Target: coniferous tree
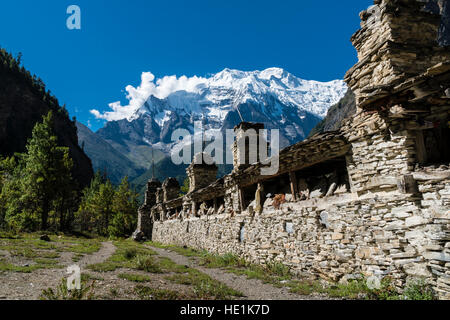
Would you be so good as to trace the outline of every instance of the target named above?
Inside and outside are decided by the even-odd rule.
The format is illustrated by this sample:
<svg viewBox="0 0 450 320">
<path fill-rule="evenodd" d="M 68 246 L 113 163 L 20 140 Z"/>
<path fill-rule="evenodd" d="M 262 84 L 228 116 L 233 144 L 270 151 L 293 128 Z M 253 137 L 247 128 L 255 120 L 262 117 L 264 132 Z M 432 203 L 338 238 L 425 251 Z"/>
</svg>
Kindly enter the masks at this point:
<svg viewBox="0 0 450 320">
<path fill-rule="evenodd" d="M 58 146 L 57 139 L 53 131 L 53 115 L 50 111 L 47 116 L 43 116 L 43 122 L 36 124 L 32 132 L 32 136 L 29 140 L 26 147 L 26 153 L 19 155 L 19 164 L 12 177 L 5 192 L 12 195 L 7 204 L 6 221 L 16 229 L 34 230 L 38 229 L 45 230 L 49 229 L 49 218 L 53 218 L 55 229 L 59 221 L 59 229 L 64 228 L 65 217 L 69 209 L 74 206 L 74 185 L 71 175 L 73 163 L 70 157 L 68 148 Z"/>
<path fill-rule="evenodd" d="M 182 196 L 188 193 L 190 188 L 189 180 L 188 176 L 186 179 L 185 177 L 183 184 L 180 189 L 181 193 L 180 191 L 180 196 Z"/>
<path fill-rule="evenodd" d="M 130 236 L 135 229 L 137 221 L 137 212 L 139 203 L 138 200 L 138 194 L 131 189 L 127 177 L 125 177 L 122 181 L 116 192 L 112 205 L 113 217 L 108 229 L 110 236 L 121 237 Z"/>
<path fill-rule="evenodd" d="M 112 204 L 115 194 L 115 188 L 109 180 L 104 180 L 100 174 L 97 173 L 90 186 L 84 191 L 80 207 L 76 215 L 76 220 L 80 227 L 81 231 L 86 231 L 90 233 L 96 233 L 102 236 L 107 236 L 109 223 L 113 216 Z"/>
<path fill-rule="evenodd" d="M 97 200 L 101 185 L 105 182 L 100 172 L 97 172 L 92 180 L 90 185 L 83 190 L 82 197 L 79 208 L 75 215 L 75 222 L 80 231 L 86 232 L 93 233 L 97 231 L 97 227 L 98 215 L 95 211 L 96 208 L 95 203 Z"/>
<path fill-rule="evenodd" d="M 16 159 L 13 157 L 4 159 L 0 157 L 0 228 L 5 228 L 6 224 L 5 219 L 8 199 L 12 198 L 11 197 L 8 192 L 11 188 L 10 182 L 14 176 L 17 165 Z"/>
</svg>

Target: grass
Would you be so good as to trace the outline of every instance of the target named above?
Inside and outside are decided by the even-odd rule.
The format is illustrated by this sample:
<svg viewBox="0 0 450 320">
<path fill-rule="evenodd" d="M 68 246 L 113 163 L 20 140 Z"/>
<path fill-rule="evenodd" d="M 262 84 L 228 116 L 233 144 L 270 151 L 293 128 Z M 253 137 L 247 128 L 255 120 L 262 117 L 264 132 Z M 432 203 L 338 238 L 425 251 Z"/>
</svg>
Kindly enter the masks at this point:
<svg viewBox="0 0 450 320">
<path fill-rule="evenodd" d="M 58 265 L 58 261 L 54 259 L 38 258 L 37 258 L 33 260 L 39 265 L 50 265 L 48 266 L 56 267 Z"/>
<path fill-rule="evenodd" d="M 279 287 L 283 286 L 281 282 L 290 280 L 292 277 L 289 267 L 286 266 L 279 262 L 267 262 L 266 265 L 258 265 L 249 263 L 243 259 L 230 253 L 222 255 L 215 255 L 207 253 L 202 256 L 200 260 L 200 264 L 208 268 L 223 268 L 232 273 L 239 275 L 244 275 L 251 279 L 257 279 L 262 281 Z"/>
<path fill-rule="evenodd" d="M 404 298 L 407 300 L 436 300 L 437 298 L 433 292 L 431 286 L 425 280 L 421 279 L 418 279 L 411 281 L 406 287 L 403 293 Z"/>
<path fill-rule="evenodd" d="M 122 273 L 118 275 L 119 278 L 127 280 L 133 282 L 147 282 L 151 281 L 151 278 L 149 276 L 137 274 L 127 273 Z"/>
<path fill-rule="evenodd" d="M 9 263 L 4 261 L 0 261 L 0 272 L 9 272 L 26 273 L 30 273 L 36 270 L 41 269 L 51 268 L 55 268 L 55 266 L 53 265 L 40 264 L 36 264 L 24 266 L 20 266 Z"/>
<path fill-rule="evenodd" d="M 135 267 L 136 269 L 151 273 L 163 273 L 163 272 L 160 266 L 156 260 L 152 256 L 144 255 L 139 255 L 134 258 Z"/>
<path fill-rule="evenodd" d="M 89 265 L 88 268 L 94 271 L 99 272 L 107 272 L 114 271 L 120 268 L 132 268 L 130 269 L 146 268 L 145 262 L 147 263 L 148 270 L 152 269 L 150 268 L 151 262 L 149 261 L 153 259 L 150 257 L 157 254 L 152 250 L 141 246 L 137 243 L 130 240 L 126 240 L 122 241 L 114 241 L 114 245 L 115 245 L 117 249 L 113 255 L 104 262 L 96 264 Z"/>
<path fill-rule="evenodd" d="M 173 273 L 165 278 L 165 279 L 174 283 L 192 286 L 193 295 L 200 299 L 228 299 L 232 297 L 242 296 L 242 293 L 232 289 L 220 282 L 213 279 L 207 275 L 195 269 L 190 268 L 187 266 L 177 264 L 168 258 L 164 257 L 153 257 L 154 251 L 152 255 L 140 254 L 133 251 L 127 251 L 123 254 L 134 261 L 134 268 L 151 273 Z M 176 299 L 180 298 L 178 293 L 165 290 L 160 290 L 148 287 L 140 287 L 136 288 L 138 296 L 146 298 L 151 296 L 155 299 Z M 156 243 L 157 248 L 165 247 L 178 252 L 182 252 L 188 256 L 198 256 L 201 254 L 194 250 L 172 246 L 164 246 Z"/>
<path fill-rule="evenodd" d="M 245 267 L 247 264 L 244 260 L 230 253 L 223 255 L 219 255 L 205 254 L 201 256 L 201 259 L 200 264 L 208 268 L 223 268 L 232 266 L 241 267 Z"/>
<path fill-rule="evenodd" d="M 60 236 L 54 235 L 50 236 L 51 242 L 47 242 L 39 239 L 40 233 L 22 234 L 14 235 L 6 233 L 0 233 L 0 250 L 7 251 L 12 257 L 25 259 L 30 264 L 27 266 L 18 266 L 4 261 L 0 262 L 0 271 L 21 272 L 28 273 L 38 269 L 51 268 L 62 268 L 55 259 L 59 258 L 61 252 L 74 252 L 72 260 L 77 263 L 85 254 L 92 254 L 98 251 L 101 247 L 101 239 L 87 239 L 61 235 Z"/>
<path fill-rule="evenodd" d="M 195 269 L 188 268 L 185 273 L 179 273 L 174 275 L 168 276 L 165 279 L 174 283 L 192 286 L 193 292 L 197 299 L 207 299 L 211 298 L 221 300 L 225 300 L 229 299 L 233 297 L 241 297 L 244 295 L 242 293 L 233 289 L 218 281 L 213 279 L 207 275 Z"/>
<path fill-rule="evenodd" d="M 202 256 L 207 252 L 203 250 L 201 251 L 186 247 L 181 247 L 174 245 L 166 245 L 156 242 L 155 242 L 150 241 L 145 243 L 147 244 L 154 247 L 162 249 L 166 249 L 187 257 L 200 257 Z"/>
<path fill-rule="evenodd" d="M 41 294 L 40 300 L 93 300 L 94 296 L 95 281 L 91 281 L 89 284 L 87 279 L 82 277 L 81 285 L 82 285 L 80 290 L 73 290 L 69 291 L 67 288 L 67 283 L 66 279 L 62 279 L 60 285 L 54 291 L 52 288 L 44 289 Z"/>
</svg>

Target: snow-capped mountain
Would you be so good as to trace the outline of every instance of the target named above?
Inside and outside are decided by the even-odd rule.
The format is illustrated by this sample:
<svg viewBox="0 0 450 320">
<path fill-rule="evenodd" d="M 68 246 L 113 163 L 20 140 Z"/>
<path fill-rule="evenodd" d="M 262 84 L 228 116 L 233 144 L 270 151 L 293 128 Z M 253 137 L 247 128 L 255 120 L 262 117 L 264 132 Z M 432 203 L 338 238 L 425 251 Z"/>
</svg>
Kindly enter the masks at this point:
<svg viewBox="0 0 450 320">
<path fill-rule="evenodd" d="M 150 98 L 143 106 L 126 119 L 130 121 L 135 120 L 145 113 L 150 113 L 161 127 L 169 119 L 172 111 L 181 112 L 185 114 L 204 114 L 210 121 L 223 122 L 227 114 L 241 104 L 249 102 L 266 105 L 269 97 L 277 99 L 283 105 L 311 113 L 321 118 L 325 117 L 329 107 L 340 99 L 348 89 L 342 79 L 329 82 L 308 81 L 296 77 L 281 68 L 270 68 L 263 71 L 252 71 L 248 72 L 236 70 L 226 69 L 208 78 L 199 78 L 196 85 L 186 90 L 177 91 L 172 93 L 161 104 Z"/>
<path fill-rule="evenodd" d="M 148 73 L 142 76 L 142 84 L 139 88 L 127 87 L 130 106 L 121 106 L 120 103 L 110 104 L 114 111 L 102 115 L 97 111 L 92 112 L 101 118 L 118 120 L 108 122 L 97 133 L 121 152 L 131 155 L 139 162 L 146 161 L 147 153 L 141 155 L 138 146 L 153 146 L 166 151 L 171 144 L 171 136 L 174 129 L 183 128 L 192 132 L 194 121 L 203 121 L 206 130 L 218 130 L 231 129 L 242 120 L 250 122 L 263 122 L 268 129 L 280 129 L 280 146 L 284 147 L 305 139 L 311 130 L 326 114 L 330 106 L 337 103 L 347 92 L 347 85 L 341 80 L 326 82 L 303 80 L 280 68 L 270 68 L 262 71 L 242 71 L 228 69 L 206 78 L 199 77 L 187 78 L 166 77 L 154 83 L 154 76 Z"/>
</svg>

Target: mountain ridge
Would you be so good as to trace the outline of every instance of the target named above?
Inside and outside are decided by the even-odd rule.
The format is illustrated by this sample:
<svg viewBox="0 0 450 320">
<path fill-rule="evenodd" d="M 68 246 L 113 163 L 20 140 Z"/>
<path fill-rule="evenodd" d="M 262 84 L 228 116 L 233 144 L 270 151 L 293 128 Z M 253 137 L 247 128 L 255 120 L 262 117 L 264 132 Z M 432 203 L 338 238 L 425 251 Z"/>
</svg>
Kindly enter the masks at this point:
<svg viewBox="0 0 450 320">
<path fill-rule="evenodd" d="M 32 131 L 37 122 L 42 122 L 43 117 L 51 110 L 54 114 L 54 132 L 58 139 L 58 145 L 68 147 L 70 156 L 73 160 L 72 173 L 74 180 L 79 183 L 77 187 L 81 188 L 89 184 L 93 176 L 92 162 L 79 146 L 77 136 L 77 129 L 74 121 L 69 118 L 68 110 L 60 106 L 58 100 L 47 90 L 42 80 L 34 76 L 21 65 L 20 59 L 16 59 L 5 50 L 0 48 L 0 155 L 9 156 L 26 151 L 27 140 L 32 137 Z"/>
<path fill-rule="evenodd" d="M 148 152 L 136 151 L 138 148 L 153 147 L 160 150 L 167 155 L 173 146 L 172 135 L 175 129 L 187 129 L 192 135 L 195 121 L 201 121 L 206 131 L 222 131 L 234 128 L 240 121 L 263 122 L 267 129 L 280 129 L 280 146 L 285 147 L 305 139 L 311 129 L 325 117 L 328 108 L 339 101 L 347 91 L 347 85 L 341 80 L 322 82 L 301 79 L 280 68 L 270 68 L 262 71 L 242 71 L 231 69 L 226 69 L 208 78 L 162 78 L 155 82 L 153 76 L 143 74 L 141 86 L 134 88 L 126 87 L 129 94 L 130 106 L 120 106 L 116 103 L 112 108 L 119 113 L 107 112 L 100 116 L 123 118 L 107 122 L 104 127 L 98 130 L 97 134 L 119 151 L 134 156 L 137 164 L 148 168 L 151 161 Z M 122 111 L 129 112 L 127 117 Z M 170 86 L 164 83 L 170 81 Z"/>
</svg>

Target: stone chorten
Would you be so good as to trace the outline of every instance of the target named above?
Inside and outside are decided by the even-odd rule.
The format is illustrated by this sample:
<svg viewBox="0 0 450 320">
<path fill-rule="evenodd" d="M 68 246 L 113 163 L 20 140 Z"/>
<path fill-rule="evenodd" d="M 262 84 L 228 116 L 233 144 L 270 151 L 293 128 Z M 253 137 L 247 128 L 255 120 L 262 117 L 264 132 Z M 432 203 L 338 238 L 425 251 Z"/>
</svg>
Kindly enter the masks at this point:
<svg viewBox="0 0 450 320">
<path fill-rule="evenodd" d="M 192 162 L 186 171 L 189 179 L 189 192 L 193 192 L 203 188 L 207 186 L 216 181 L 217 177 L 218 168 L 211 157 L 205 153 L 199 153 L 194 156 L 194 158 Z"/>
<path fill-rule="evenodd" d="M 175 199 L 179 197 L 180 190 L 180 186 L 178 181 L 174 178 L 167 178 L 162 185 L 163 201 L 166 202 Z"/>
<path fill-rule="evenodd" d="M 390 92 L 390 87 L 409 77 L 421 74 L 431 67 L 450 58 L 448 51 L 438 45 L 438 36 L 441 23 L 441 15 L 428 9 L 425 1 L 409 0 L 375 0 L 373 6 L 360 13 L 361 21 L 361 29 L 354 34 L 351 40 L 358 53 L 359 62 L 346 73 L 345 80 L 356 95 L 358 108 L 364 108 L 369 105 L 375 100 L 384 97 L 389 98 Z"/>
<path fill-rule="evenodd" d="M 157 202 L 156 195 L 157 190 L 162 186 L 161 182 L 157 179 L 155 178 L 151 178 L 147 183 L 147 187 L 145 197 L 145 203 L 146 205 L 150 205 L 150 207 L 154 206 Z"/>
<path fill-rule="evenodd" d="M 151 208 L 157 203 L 156 194 L 157 190 L 161 187 L 161 182 L 155 178 L 151 178 L 147 183 L 147 187 L 144 204 L 139 208 L 138 213 L 138 218 L 137 229 L 133 237 L 136 237 L 136 240 L 139 240 L 141 236 L 140 233 L 142 233 L 146 236 L 151 237 L 153 223 L 151 215 Z"/>
<path fill-rule="evenodd" d="M 262 123 L 242 122 L 234 128 L 236 139 L 233 145 L 233 170 L 238 171 L 246 168 L 255 163 L 260 161 L 260 157 L 259 153 L 261 142 L 260 144 L 260 139 L 263 139 L 259 131 L 264 129 L 264 124 Z"/>
</svg>

